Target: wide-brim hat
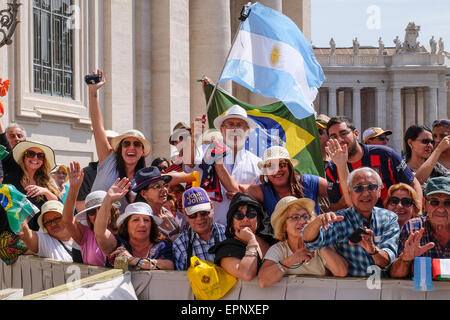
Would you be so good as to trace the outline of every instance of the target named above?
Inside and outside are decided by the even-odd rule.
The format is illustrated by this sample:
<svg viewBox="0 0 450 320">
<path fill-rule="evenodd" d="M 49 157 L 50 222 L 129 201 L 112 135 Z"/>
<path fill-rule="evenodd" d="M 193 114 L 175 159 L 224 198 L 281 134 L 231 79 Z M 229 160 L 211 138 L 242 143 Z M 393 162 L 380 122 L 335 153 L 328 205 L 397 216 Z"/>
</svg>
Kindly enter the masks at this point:
<svg viewBox="0 0 450 320">
<path fill-rule="evenodd" d="M 116 152 L 120 143 L 123 139 L 131 137 L 137 139 L 143 144 L 144 148 L 144 155 L 145 157 L 149 155 L 151 151 L 151 146 L 150 142 L 146 140 L 145 136 L 139 131 L 134 129 L 130 129 L 115 137 L 111 139 L 111 146 L 115 152 Z"/>
<path fill-rule="evenodd" d="M 381 128 L 377 127 L 373 127 L 366 129 L 363 133 L 363 143 L 367 143 L 367 142 L 369 139 L 377 137 L 381 135 L 391 135 L 393 131 L 389 130 L 385 130 Z"/>
<path fill-rule="evenodd" d="M 230 118 L 237 118 L 246 121 L 250 129 L 250 130 L 254 130 L 256 128 L 256 124 L 253 120 L 249 118 L 245 110 L 245 109 L 238 105 L 234 105 L 228 109 L 225 114 L 216 118 L 213 123 L 215 128 L 220 130 L 222 123 L 226 120 Z"/>
<path fill-rule="evenodd" d="M 107 193 L 103 190 L 98 190 L 90 193 L 86 196 L 85 203 L 85 209 L 79 212 L 79 213 L 75 215 L 76 219 L 83 223 L 87 222 L 87 211 L 100 207 Z M 117 201 L 113 203 L 113 207 L 118 208 L 122 205 Z"/>
<path fill-rule="evenodd" d="M 264 152 L 263 159 L 262 161 L 259 161 L 257 165 L 260 170 L 262 170 L 265 163 L 269 161 L 283 159 L 290 160 L 290 161 L 295 168 L 299 163 L 300 162 L 296 159 L 291 159 L 289 153 L 287 149 L 281 146 L 274 146 L 270 148 L 269 148 Z"/>
<path fill-rule="evenodd" d="M 155 215 L 152 209 L 147 203 L 141 202 L 137 202 L 135 203 L 129 204 L 125 209 L 124 213 L 120 214 L 120 215 L 117 220 L 117 226 L 120 227 L 121 225 L 129 216 L 137 214 L 140 215 L 146 215 L 152 217 L 154 222 L 158 225 L 161 225 L 163 221 L 161 218 Z"/>
<path fill-rule="evenodd" d="M 133 192 L 137 193 L 149 185 L 156 182 L 161 180 L 168 183 L 172 180 L 172 176 L 168 175 L 162 175 L 158 167 L 152 166 L 146 167 L 141 169 L 136 172 L 135 177 L 135 183 L 132 188 Z"/>
<path fill-rule="evenodd" d="M 44 233 L 48 233 L 48 232 L 43 224 L 43 217 L 46 213 L 51 212 L 56 212 L 62 215 L 63 215 L 63 210 L 64 206 L 60 201 L 56 200 L 49 200 L 42 205 L 40 214 L 38 217 L 37 221 L 40 228 L 40 232 Z"/>
<path fill-rule="evenodd" d="M 52 148 L 39 142 L 27 141 L 22 141 L 17 144 L 12 151 L 14 160 L 19 164 L 23 164 L 23 156 L 26 151 L 31 148 L 39 148 L 44 152 L 45 156 L 45 161 L 47 162 L 48 174 L 56 167 L 56 161 L 54 152 Z"/>
<path fill-rule="evenodd" d="M 311 217 L 316 217 L 315 208 L 315 203 L 313 200 L 306 198 L 302 198 L 300 199 L 293 196 L 287 196 L 279 200 L 272 214 L 270 219 L 273 230 L 278 230 L 283 219 L 281 218 L 285 211 L 291 206 L 297 204 L 306 209 L 306 210 Z"/>
</svg>

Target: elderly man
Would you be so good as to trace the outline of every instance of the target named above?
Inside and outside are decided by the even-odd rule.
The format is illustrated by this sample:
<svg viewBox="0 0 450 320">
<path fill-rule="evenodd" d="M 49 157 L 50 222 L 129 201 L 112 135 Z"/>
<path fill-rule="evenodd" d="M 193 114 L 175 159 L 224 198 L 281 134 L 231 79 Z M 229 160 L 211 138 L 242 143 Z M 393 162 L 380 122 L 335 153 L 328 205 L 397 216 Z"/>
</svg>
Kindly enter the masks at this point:
<svg viewBox="0 0 450 320">
<path fill-rule="evenodd" d="M 401 231 L 399 242 L 398 257 L 393 263 L 390 272 L 391 277 L 400 278 L 408 276 L 412 270 L 414 257 L 426 257 L 446 259 L 450 259 L 450 178 L 446 177 L 437 177 L 429 180 L 425 191 L 426 197 L 426 201 L 425 208 L 427 215 L 411 219 L 405 224 Z"/>
<path fill-rule="evenodd" d="M 189 223 L 189 228 L 182 233 L 173 243 L 173 253 L 175 261 L 175 270 L 187 270 L 190 265 L 190 258 L 194 255 L 203 260 L 214 261 L 214 254 L 207 253 L 211 247 L 225 239 L 225 226 L 213 222 L 214 210 L 211 202 L 205 190 L 201 188 L 195 187 L 186 191 L 183 195 L 183 206 L 187 222 Z"/>
<path fill-rule="evenodd" d="M 383 208 L 374 207 L 381 193 L 382 182 L 377 172 L 370 168 L 364 167 L 352 171 L 348 177 L 349 192 L 353 207 L 335 212 L 330 212 L 320 215 L 306 226 L 303 232 L 303 240 L 309 251 L 324 249 L 334 245 L 336 252 L 345 258 L 349 265 L 349 276 L 364 277 L 372 274 L 368 268 L 373 265 L 377 265 L 382 268 L 388 267 L 396 257 L 399 232 L 398 219 L 396 214 Z"/>
<path fill-rule="evenodd" d="M 402 182 L 412 186 L 419 196 L 419 201 L 422 201 L 422 191 L 421 186 L 410 169 L 402 160 L 399 154 L 389 147 L 376 145 L 367 145 L 358 143 L 359 133 L 349 118 L 340 116 L 331 118 L 327 125 L 328 134 L 330 138 L 327 144 L 327 151 L 332 160 L 328 165 L 326 171 L 326 177 L 329 183 L 328 190 L 328 196 L 331 204 L 330 208 L 334 211 L 344 208 L 350 207 L 352 203 L 349 198 L 348 188 L 346 183 L 349 172 L 361 167 L 371 167 L 379 174 L 382 180 L 381 197 L 376 204 L 379 207 L 383 208 L 383 204 L 387 195 L 387 191 L 391 185 Z"/>
<path fill-rule="evenodd" d="M 0 118 L 0 144 L 6 147 L 6 151 L 10 152 L 11 154 L 12 150 L 18 143 L 26 140 L 25 132 L 24 128 L 19 125 L 14 123 L 9 125 L 5 130 L 2 120 Z M 7 178 L 9 172 L 17 170 L 13 167 L 18 166 L 16 162 L 9 162 L 11 163 L 1 161 L 0 166 L 0 184 L 3 180 L 3 178 Z"/>
<path fill-rule="evenodd" d="M 383 130 L 382 128 L 376 127 L 370 127 L 363 132 L 363 142 L 364 144 L 373 145 L 382 145 L 386 146 L 389 140 L 390 139 L 386 136 L 393 134 L 391 130 Z"/>
</svg>

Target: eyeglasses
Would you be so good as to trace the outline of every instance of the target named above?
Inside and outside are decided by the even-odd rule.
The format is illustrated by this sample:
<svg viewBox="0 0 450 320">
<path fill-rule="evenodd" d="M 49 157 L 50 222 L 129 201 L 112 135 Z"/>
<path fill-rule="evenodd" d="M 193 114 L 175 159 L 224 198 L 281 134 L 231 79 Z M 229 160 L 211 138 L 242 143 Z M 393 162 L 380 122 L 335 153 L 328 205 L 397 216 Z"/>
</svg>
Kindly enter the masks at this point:
<svg viewBox="0 0 450 320">
<path fill-rule="evenodd" d="M 441 203 L 445 206 L 443 207 L 450 208 L 450 199 L 445 200 L 441 201 L 437 199 L 432 199 L 430 200 L 429 201 L 430 205 L 434 207 L 437 207 L 441 205 Z"/>
<path fill-rule="evenodd" d="M 433 129 L 436 126 L 442 126 L 440 125 L 446 126 L 450 126 L 450 121 L 445 119 L 441 119 L 443 120 L 435 120 L 432 125 Z"/>
<path fill-rule="evenodd" d="M 29 158 L 31 159 L 35 157 L 35 156 L 40 160 L 44 160 L 45 158 L 45 153 L 32 151 L 33 150 L 27 150 L 25 154 L 27 158 Z"/>
<path fill-rule="evenodd" d="M 162 184 L 149 185 L 147 188 L 148 189 L 153 189 L 159 191 L 161 191 L 163 188 L 168 189 L 169 185 L 166 183 Z"/>
<path fill-rule="evenodd" d="M 223 123 L 222 122 L 222 126 L 227 129 L 241 129 L 245 130 L 249 129 L 249 126 L 244 122 L 238 122 L 236 123 L 227 121 Z"/>
<path fill-rule="evenodd" d="M 430 144 L 434 145 L 435 144 L 434 140 L 430 139 L 421 139 L 423 140 L 419 140 L 422 144 L 426 145 Z"/>
<path fill-rule="evenodd" d="M 290 217 L 286 218 L 292 220 L 294 222 L 298 222 L 301 218 L 304 221 L 308 221 L 310 220 L 310 216 L 308 214 L 305 214 L 301 215 L 294 215 Z"/>
<path fill-rule="evenodd" d="M 139 141 L 133 141 L 133 142 L 127 140 L 123 140 L 125 141 L 122 141 L 122 146 L 126 148 L 130 147 L 131 145 L 131 143 L 133 143 L 133 146 L 137 148 L 139 147 L 143 147 L 143 144 Z"/>
<path fill-rule="evenodd" d="M 186 215 L 191 219 L 196 219 L 199 214 L 201 217 L 205 217 L 209 216 L 210 212 L 208 211 L 198 211 L 200 212 L 195 212 L 195 213 L 191 215 Z"/>
<path fill-rule="evenodd" d="M 365 190 L 369 191 L 367 192 L 373 192 L 375 191 L 380 187 L 376 184 L 371 183 L 371 184 L 364 185 L 360 184 L 353 186 L 352 188 L 355 193 L 361 193 Z"/>
<path fill-rule="evenodd" d="M 43 224 L 45 227 L 51 224 L 56 223 L 63 218 L 60 216 L 56 217 L 54 219 L 48 220 L 44 222 L 43 223 Z"/>
<path fill-rule="evenodd" d="M 338 135 L 336 134 L 332 134 L 328 137 L 330 137 L 330 139 L 337 139 L 338 137 L 338 136 L 342 138 L 343 138 L 353 132 L 352 130 L 344 130 L 340 132 L 339 131 Z"/>
<path fill-rule="evenodd" d="M 97 212 L 98 208 L 95 208 L 91 209 L 87 211 L 86 212 L 87 215 L 89 216 L 93 216 L 97 214 Z"/>
<path fill-rule="evenodd" d="M 381 141 L 389 141 L 389 138 L 385 136 L 379 136 L 377 137 L 371 138 L 368 140 L 372 140 L 377 139 Z"/>
<path fill-rule="evenodd" d="M 233 216 L 235 219 L 240 221 L 244 219 L 246 216 L 248 219 L 252 219 L 256 217 L 257 215 L 257 210 L 253 208 L 249 207 L 248 206 L 247 210 L 246 214 L 245 214 L 240 211 L 236 211 Z"/>
<path fill-rule="evenodd" d="M 398 205 L 400 202 L 403 207 L 410 207 L 414 204 L 414 200 L 411 198 L 400 198 L 393 196 L 395 197 L 391 197 L 388 201 L 388 204 L 394 206 Z"/>
</svg>

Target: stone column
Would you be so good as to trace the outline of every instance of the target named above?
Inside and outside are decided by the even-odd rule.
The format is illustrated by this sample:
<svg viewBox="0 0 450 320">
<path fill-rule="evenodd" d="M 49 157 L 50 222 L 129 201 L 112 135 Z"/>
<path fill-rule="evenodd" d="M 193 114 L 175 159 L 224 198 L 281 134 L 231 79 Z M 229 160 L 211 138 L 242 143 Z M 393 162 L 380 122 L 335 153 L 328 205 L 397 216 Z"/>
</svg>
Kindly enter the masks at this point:
<svg viewBox="0 0 450 320">
<path fill-rule="evenodd" d="M 337 114 L 337 101 L 336 92 L 337 88 L 335 87 L 328 87 L 328 101 L 329 99 L 328 106 L 328 115 L 330 118 L 336 116 Z"/>
<path fill-rule="evenodd" d="M 354 124 L 356 128 L 360 133 L 360 135 L 362 134 L 361 129 L 361 88 L 359 87 L 353 87 L 353 108 L 352 119 Z"/>
<path fill-rule="evenodd" d="M 305 37 L 311 42 L 311 0 L 283 0 L 282 3 L 283 14 L 284 14 L 294 21 L 302 32 Z"/>
<path fill-rule="evenodd" d="M 382 87 L 376 87 L 376 92 L 375 96 L 376 100 L 376 107 L 375 111 L 376 119 L 376 125 L 381 128 L 386 129 L 386 88 Z"/>
<path fill-rule="evenodd" d="M 152 88 L 150 97 L 152 108 L 152 139 L 153 149 L 152 156 L 170 156 L 170 148 L 168 148 L 168 139 L 175 124 L 180 121 L 189 122 L 190 118 L 190 97 L 188 89 L 190 85 L 189 66 L 189 2 L 185 0 L 164 1 L 151 2 L 151 40 Z"/>
<path fill-rule="evenodd" d="M 345 88 L 344 91 L 344 115 L 349 118 L 352 118 L 352 89 L 350 88 Z"/>
<path fill-rule="evenodd" d="M 437 119 L 438 119 L 438 103 L 437 88 L 435 87 L 429 87 L 428 93 L 428 97 L 427 106 L 425 114 L 429 116 L 426 121 L 427 121 L 426 124 L 430 126 L 431 126 L 433 121 Z"/>
<path fill-rule="evenodd" d="M 188 3 L 189 13 L 189 25 L 188 23 L 190 47 L 189 45 L 190 67 L 190 91 L 191 121 L 196 117 L 206 113 L 206 102 L 200 83 L 196 81 L 204 75 L 208 76 L 214 82 L 218 81 L 223 66 L 226 61 L 227 55 L 231 47 L 230 0 L 217 1 L 213 0 L 184 0 Z M 231 93 L 232 81 L 221 84 L 221 87 Z"/>
<path fill-rule="evenodd" d="M 416 116 L 417 124 L 421 125 L 424 124 L 424 91 L 422 87 L 418 87 L 417 89 L 416 87 L 416 103 L 417 111 Z"/>
<path fill-rule="evenodd" d="M 403 129 L 402 126 L 402 116 L 401 93 L 401 87 L 392 87 L 392 122 L 395 127 L 392 131 L 393 131 L 392 138 L 392 148 L 398 152 L 401 152 L 402 148 Z"/>
<path fill-rule="evenodd" d="M 414 88 L 407 88 L 405 91 L 404 113 L 404 126 L 405 124 L 404 131 L 412 125 L 416 123 L 416 117 L 415 119 L 416 111 L 416 96 L 415 98 L 416 93 Z"/>
<path fill-rule="evenodd" d="M 105 127 L 120 132 L 133 128 L 135 125 L 135 84 L 134 65 L 135 61 L 134 56 L 134 40 L 130 32 L 133 28 L 133 7 L 128 0 L 112 0 L 110 1 L 104 1 L 103 21 L 104 35 L 103 41 L 104 55 L 104 71 L 107 82 L 104 88 L 104 117 Z"/>
<path fill-rule="evenodd" d="M 447 111 L 447 87 L 442 87 L 438 88 L 438 118 L 441 119 L 446 119 L 448 118 Z"/>
<path fill-rule="evenodd" d="M 319 91 L 320 98 L 319 101 L 320 104 L 319 109 L 319 113 L 322 114 L 328 115 L 328 93 L 326 89 L 327 88 L 320 88 Z"/>
</svg>

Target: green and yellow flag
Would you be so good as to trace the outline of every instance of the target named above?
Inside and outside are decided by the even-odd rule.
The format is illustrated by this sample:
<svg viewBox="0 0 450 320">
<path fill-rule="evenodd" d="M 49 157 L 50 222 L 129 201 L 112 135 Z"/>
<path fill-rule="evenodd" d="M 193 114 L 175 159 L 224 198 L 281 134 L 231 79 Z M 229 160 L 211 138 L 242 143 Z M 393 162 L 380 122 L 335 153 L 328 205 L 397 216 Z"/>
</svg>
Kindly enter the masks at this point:
<svg viewBox="0 0 450 320">
<path fill-rule="evenodd" d="M 210 128 L 214 128 L 213 122 L 215 118 L 225 113 L 227 109 L 236 104 L 245 109 L 249 117 L 257 123 L 257 129 L 252 132 L 249 137 L 246 144 L 246 149 L 262 158 L 265 150 L 273 145 L 281 145 L 286 147 L 291 157 L 300 161 L 295 170 L 302 174 L 312 174 L 324 177 L 324 164 L 322 158 L 320 142 L 314 115 L 300 120 L 294 117 L 284 104 L 281 101 L 264 106 L 253 106 L 245 103 L 237 99 L 222 89 L 218 87 L 214 95 L 207 113 Z M 204 86 L 207 102 L 212 92 L 214 86 L 211 84 Z"/>
</svg>

